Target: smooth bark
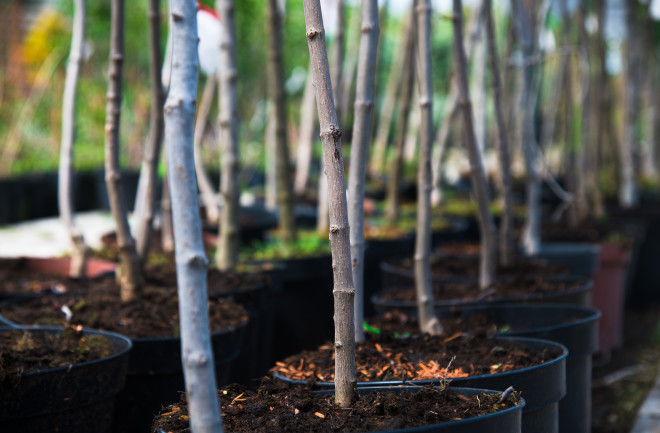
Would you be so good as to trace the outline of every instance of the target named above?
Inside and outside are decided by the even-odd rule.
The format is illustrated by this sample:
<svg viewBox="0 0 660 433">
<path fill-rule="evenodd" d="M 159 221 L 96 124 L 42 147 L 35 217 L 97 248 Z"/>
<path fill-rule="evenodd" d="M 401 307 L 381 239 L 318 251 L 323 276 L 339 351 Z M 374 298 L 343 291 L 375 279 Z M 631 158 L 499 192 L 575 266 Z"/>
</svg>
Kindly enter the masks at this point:
<svg viewBox="0 0 660 433">
<path fill-rule="evenodd" d="M 343 80 L 345 51 L 346 19 L 346 9 L 344 0 L 335 0 L 337 21 L 336 22 L 336 30 L 334 39 L 332 43 L 331 56 L 331 75 L 333 91 L 333 96 L 337 113 L 337 117 L 341 123 L 343 112 L 341 109 L 343 102 Z"/>
<path fill-rule="evenodd" d="M 537 46 L 536 1 L 512 0 L 512 12 L 515 17 L 516 33 L 523 52 L 523 79 L 519 110 L 521 111 L 522 148 L 527 178 L 526 185 L 527 218 L 523 230 L 523 244 L 526 254 L 531 255 L 536 254 L 540 248 L 540 220 L 541 180 L 539 172 L 537 148 L 534 120 L 534 113 L 536 105 L 536 64 L 538 52 Z"/>
<path fill-rule="evenodd" d="M 238 147 L 239 120 L 238 115 L 237 78 L 235 38 L 234 5 L 234 0 L 218 0 L 218 12 L 224 21 L 221 29 L 219 77 L 221 90 L 219 95 L 220 107 L 219 115 L 222 168 L 221 193 L 223 198 L 222 219 L 219 229 L 218 248 L 216 256 L 216 266 L 222 270 L 229 270 L 235 267 L 238 262 L 239 238 L 240 229 L 239 224 L 239 201 L 238 168 L 239 164 Z"/>
<path fill-rule="evenodd" d="M 160 0 L 149 0 L 149 46 L 151 95 L 150 134 L 145 147 L 140 178 L 144 177 L 145 181 L 143 193 L 143 201 L 140 205 L 141 211 L 137 216 L 136 243 L 137 252 L 143 264 L 147 261 L 153 229 L 153 224 L 156 202 L 156 186 L 158 179 L 158 165 L 160 158 L 163 136 L 164 121 L 163 114 L 163 108 L 165 96 L 162 84 L 162 67 L 160 15 Z"/>
<path fill-rule="evenodd" d="M 403 75 L 409 63 L 406 59 L 411 55 L 406 48 L 412 46 L 411 40 L 413 39 L 414 31 L 411 27 L 414 20 L 414 11 L 411 9 L 405 21 L 403 32 L 404 36 L 399 43 L 391 66 L 384 98 L 382 105 L 377 131 L 374 142 L 373 149 L 373 155 L 371 159 L 369 170 L 371 177 L 378 178 L 382 176 L 384 171 L 387 159 L 386 157 L 392 122 L 396 106 L 397 97 L 399 94 L 402 82 L 405 82 Z"/>
<path fill-rule="evenodd" d="M 432 106 L 433 102 L 430 37 L 431 33 L 431 0 L 415 0 L 417 39 L 417 76 L 419 84 L 419 104 L 421 112 L 421 121 L 418 178 L 417 223 L 414 260 L 415 282 L 419 322 L 421 331 L 427 333 L 436 334 L 443 333 L 440 324 L 434 313 L 433 296 L 430 261 L 431 247 L 431 205 L 430 201 L 431 185 L 431 150 L 433 129 Z"/>
<path fill-rule="evenodd" d="M 623 93 L 624 97 L 623 104 L 623 113 L 622 136 L 619 149 L 620 173 L 619 198 L 619 205 L 624 209 L 633 207 L 638 204 L 638 190 L 635 171 L 634 156 L 636 149 L 636 128 L 640 103 L 640 74 L 638 57 L 639 41 L 635 8 L 637 2 L 629 0 L 623 2 L 626 16 L 626 33 L 625 48 L 622 52 L 624 70 Z"/>
<path fill-rule="evenodd" d="M 349 228 L 342 153 L 341 148 L 341 135 L 334 105 L 323 22 L 319 0 L 303 0 L 307 36 L 316 87 L 316 96 L 322 141 L 329 188 L 330 232 L 329 236 L 332 253 L 335 336 L 335 399 L 340 406 L 349 408 L 356 395 L 355 338 L 354 321 L 354 299 L 355 293 L 352 276 L 349 237 Z"/>
<path fill-rule="evenodd" d="M 165 106 L 165 132 L 167 139 L 167 157 L 170 169 L 170 182 L 176 243 L 175 247 L 183 366 L 190 425 L 193 433 L 216 433 L 222 431 L 222 422 L 220 414 L 208 317 L 208 301 L 206 281 L 208 263 L 204 251 L 194 166 L 193 139 L 198 77 L 196 3 L 191 0 L 171 0 L 172 64 L 171 86 Z"/>
<path fill-rule="evenodd" d="M 463 27 L 462 0 L 453 0 L 454 26 L 454 49 L 457 68 L 457 74 L 459 81 L 460 105 L 462 109 L 463 124 L 470 165 L 472 187 L 477 204 L 478 216 L 481 239 L 481 249 L 479 283 L 482 291 L 494 282 L 496 262 L 496 233 L 492 215 L 490 211 L 490 200 L 487 182 L 481 154 L 476 136 L 468 82 L 467 61 L 463 41 Z"/>
<path fill-rule="evenodd" d="M 317 122 L 316 121 L 316 104 L 314 87 L 312 73 L 310 64 L 306 81 L 301 108 L 301 119 L 299 131 L 299 141 L 297 150 L 296 165 L 296 169 L 294 181 L 294 192 L 298 195 L 304 195 L 308 183 L 310 168 L 313 157 L 313 150 L 316 137 Z"/>
<path fill-rule="evenodd" d="M 390 226 L 395 226 L 398 222 L 400 215 L 400 198 L 399 189 L 402 176 L 403 166 L 403 157 L 405 142 L 407 137 L 410 108 L 412 101 L 415 74 L 414 51 L 415 44 L 414 9 L 413 12 L 413 18 L 410 24 L 407 28 L 408 33 L 405 38 L 406 45 L 403 48 L 406 54 L 401 65 L 403 72 L 401 79 L 402 86 L 401 90 L 396 135 L 394 143 L 394 154 L 390 160 L 390 164 L 387 179 L 386 202 L 386 217 Z"/>
<path fill-rule="evenodd" d="M 355 121 L 353 125 L 348 189 L 351 257 L 355 292 L 355 333 L 356 343 L 363 343 L 365 338 L 362 324 L 364 320 L 364 253 L 365 249 L 364 232 L 364 205 L 366 168 L 371 137 L 375 87 L 375 79 L 379 29 L 379 23 L 378 4 L 377 0 L 363 0 L 361 9 L 362 23 L 356 89 L 355 108 Z"/>
<path fill-rule="evenodd" d="M 275 138 L 275 155 L 277 186 L 277 202 L 279 222 L 279 231 L 283 243 L 287 248 L 297 237 L 293 208 L 293 192 L 289 151 L 287 140 L 287 125 L 285 84 L 282 48 L 282 18 L 277 0 L 268 0 L 267 10 L 268 32 L 268 73 L 267 82 L 269 99 L 272 103 Z"/>
<path fill-rule="evenodd" d="M 84 56 L 85 0 L 74 0 L 74 14 L 70 55 L 68 61 L 63 95 L 62 116 L 62 125 L 58 181 L 58 201 L 60 217 L 71 240 L 73 248 L 71 254 L 71 263 L 68 275 L 75 278 L 84 277 L 87 261 L 90 251 L 79 228 L 75 224 L 73 216 L 72 179 L 72 163 L 75 129 L 76 90 L 79 73 L 82 66 Z"/>
<path fill-rule="evenodd" d="M 116 272 L 116 276 L 121 288 L 121 300 L 127 301 L 140 299 L 143 282 L 140 260 L 135 245 L 135 241 L 131 235 L 127 217 L 127 210 L 124 203 L 120 182 L 119 154 L 120 140 L 119 130 L 122 98 L 122 68 L 124 56 L 124 0 L 112 0 L 110 62 L 105 131 L 105 179 L 112 215 L 116 224 L 117 240 L 119 247 L 119 265 Z"/>
<path fill-rule="evenodd" d="M 207 76 L 196 117 L 194 136 L 194 159 L 197 181 L 201 200 L 205 210 L 205 217 L 207 222 L 211 224 L 218 224 L 220 215 L 218 203 L 218 197 L 212 183 L 204 166 L 202 155 L 202 144 L 205 131 L 211 106 L 217 92 L 218 84 L 218 79 L 217 75 Z"/>
<path fill-rule="evenodd" d="M 161 201 L 161 244 L 164 252 L 174 252 L 174 234 L 172 212 L 169 177 L 169 169 L 167 166 L 162 190 Z"/>
<path fill-rule="evenodd" d="M 499 235 L 499 263 L 504 267 L 510 267 L 514 264 L 515 248 L 515 242 L 513 228 L 513 190 L 511 168 L 511 160 L 509 150 L 509 142 L 506 125 L 498 52 L 496 42 L 496 35 L 494 22 L 492 14 L 492 0 L 484 0 L 484 6 L 486 29 L 486 40 L 488 48 L 492 81 L 494 105 L 497 127 L 497 150 L 500 169 L 500 180 L 503 203 L 503 209 Z"/>
</svg>

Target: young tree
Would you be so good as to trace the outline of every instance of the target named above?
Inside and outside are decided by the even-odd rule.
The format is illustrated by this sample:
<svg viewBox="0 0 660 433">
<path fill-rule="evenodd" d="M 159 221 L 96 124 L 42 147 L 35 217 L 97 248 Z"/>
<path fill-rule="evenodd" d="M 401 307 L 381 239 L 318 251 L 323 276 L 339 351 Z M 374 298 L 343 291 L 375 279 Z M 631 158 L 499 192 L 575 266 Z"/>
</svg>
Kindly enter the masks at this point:
<svg viewBox="0 0 660 433">
<path fill-rule="evenodd" d="M 349 172 L 349 204 L 350 240 L 353 277 L 355 288 L 355 336 L 357 344 L 364 342 L 364 331 L 362 325 L 364 318 L 364 205 L 366 168 L 371 135 L 374 99 L 376 66 L 379 30 L 379 23 L 378 4 L 377 0 L 363 0 L 361 9 L 362 21 L 355 105 L 355 120 L 353 126 L 353 136 L 351 142 L 351 160 Z"/>
<path fill-rule="evenodd" d="M 277 202 L 280 233 L 284 245 L 288 247 L 297 237 L 293 208 L 293 189 L 290 175 L 291 171 L 289 153 L 287 142 L 287 126 L 285 82 L 284 75 L 284 65 L 282 55 L 282 18 L 278 4 L 278 0 L 268 0 L 267 6 L 268 26 L 268 77 L 267 81 L 269 98 L 272 105 L 275 137 L 275 151 L 277 186 Z"/>
<path fill-rule="evenodd" d="M 399 189 L 403 170 L 404 148 L 408 130 L 408 123 L 410 116 L 410 109 L 413 97 L 413 91 L 415 79 L 415 66 L 414 59 L 415 37 L 416 29 L 414 25 L 415 21 L 414 7 L 411 13 L 412 19 L 409 21 L 404 38 L 403 52 L 405 53 L 402 64 L 399 66 L 403 72 L 401 77 L 400 104 L 398 115 L 397 128 L 394 144 L 394 154 L 390 161 L 386 193 L 386 216 L 389 224 L 393 226 L 397 224 L 400 216 L 400 198 Z"/>
<path fill-rule="evenodd" d="M 330 241 L 332 252 L 334 286 L 335 356 L 335 399 L 340 406 L 349 408 L 356 395 L 355 342 L 354 317 L 354 300 L 355 292 L 352 276 L 347 205 L 341 144 L 341 131 L 338 126 L 332 91 L 320 0 L 303 0 L 307 36 L 316 87 L 317 103 L 324 157 L 329 189 Z"/>
<path fill-rule="evenodd" d="M 499 262 L 504 267 L 509 267 L 513 265 L 515 250 L 515 245 L 513 229 L 513 197 L 511 173 L 511 160 L 509 152 L 508 136 L 505 121 L 502 93 L 502 86 L 499 69 L 499 60 L 496 42 L 494 22 L 492 12 L 492 0 L 484 0 L 484 7 L 486 26 L 486 38 L 490 63 L 496 119 L 498 135 L 497 146 L 500 168 L 500 178 L 504 205 L 500 228 L 499 251 Z"/>
<path fill-rule="evenodd" d="M 219 228 L 218 251 L 216 255 L 216 264 L 219 269 L 224 270 L 231 269 L 236 266 L 238 260 L 239 240 L 239 188 L 237 180 L 238 174 L 238 139 L 239 125 L 236 81 L 237 75 L 235 42 L 234 5 L 233 0 L 218 0 L 217 5 L 218 12 L 223 19 L 220 48 L 220 92 L 219 96 L 220 104 L 220 137 L 222 153 L 222 169 L 221 192 L 223 197 L 222 222 Z"/>
<path fill-rule="evenodd" d="M 117 239 L 119 247 L 119 266 L 116 272 L 117 279 L 121 288 L 121 300 L 126 301 L 134 300 L 140 298 L 143 282 L 140 259 L 137 252 L 134 240 L 131 235 L 127 217 L 127 211 L 120 186 L 119 151 L 119 131 L 122 95 L 122 69 L 124 54 L 124 0 L 112 0 L 110 61 L 105 132 L 105 168 L 106 184 L 112 214 L 116 224 Z"/>
<path fill-rule="evenodd" d="M 495 228 L 490 210 L 490 201 L 487 182 L 481 154 L 475 133 L 474 123 L 467 76 L 467 63 L 463 40 L 462 0 L 453 0 L 454 26 L 454 49 L 457 68 L 457 74 L 459 81 L 459 89 L 467 147 L 470 163 L 472 185 L 478 208 L 480 233 L 481 237 L 481 256 L 479 282 L 482 290 L 491 285 L 494 279 L 496 263 L 496 235 Z"/>
<path fill-rule="evenodd" d="M 160 158 L 164 123 L 162 110 L 165 98 L 161 75 L 162 61 L 161 47 L 160 10 L 160 0 L 149 0 L 149 47 L 150 65 L 151 97 L 150 134 L 144 152 L 141 174 L 145 179 L 143 201 L 140 205 L 142 211 L 138 213 L 138 224 L 136 232 L 136 248 L 141 261 L 145 262 L 149 253 L 153 224 L 156 200 L 156 188 L 158 169 L 158 165 Z"/>
<path fill-rule="evenodd" d="M 433 293 L 430 264 L 431 242 L 431 205 L 430 201 L 431 185 L 431 150 L 433 130 L 432 110 L 433 98 L 432 88 L 430 35 L 431 31 L 431 0 L 415 0 L 417 39 L 417 74 L 419 85 L 419 103 L 422 117 L 421 122 L 418 179 L 418 186 L 417 227 L 414 260 L 416 293 L 418 308 L 420 328 L 422 332 L 437 334 L 442 332 L 439 322 L 434 314 Z"/>
<path fill-rule="evenodd" d="M 165 132 L 167 144 L 167 158 L 170 164 L 170 183 L 175 234 L 175 243 L 183 368 L 186 387 L 191 429 L 194 433 L 215 433 L 223 431 L 219 406 L 209 328 L 206 271 L 208 263 L 204 251 L 195 177 L 193 150 L 193 133 L 196 105 L 198 72 L 196 14 L 196 3 L 192 0 L 171 0 L 172 66 L 171 84 L 165 107 Z"/>
<path fill-rule="evenodd" d="M 520 103 L 520 110 L 522 114 L 522 147 L 527 177 L 527 217 L 523 231 L 523 243 L 525 251 L 528 255 L 536 254 L 540 248 L 540 215 L 541 182 L 538 165 L 537 147 L 534 120 L 534 112 L 536 104 L 536 88 L 535 84 L 537 47 L 536 11 L 535 2 L 530 2 L 523 0 L 512 0 L 512 13 L 515 21 L 516 33 L 522 49 L 523 57 L 523 82 Z"/>
<path fill-rule="evenodd" d="M 313 148 L 316 138 L 316 112 L 315 108 L 316 102 L 312 73 L 310 64 L 308 71 L 301 109 L 301 115 L 299 132 L 300 136 L 297 150 L 296 167 L 294 182 L 294 192 L 298 195 L 304 194 L 308 183 L 310 169 L 313 153 Z"/>
<path fill-rule="evenodd" d="M 76 89 L 79 73 L 84 57 L 85 5 L 85 0 L 77 0 L 73 3 L 75 7 L 73 24 L 71 48 L 67 68 L 63 98 L 62 115 L 62 127 L 58 181 L 58 201 L 60 214 L 73 246 L 69 275 L 75 278 L 85 276 L 86 263 L 90 252 L 85 242 L 83 235 L 75 224 L 73 218 L 73 201 L 71 195 L 72 160 L 75 126 Z"/>
</svg>

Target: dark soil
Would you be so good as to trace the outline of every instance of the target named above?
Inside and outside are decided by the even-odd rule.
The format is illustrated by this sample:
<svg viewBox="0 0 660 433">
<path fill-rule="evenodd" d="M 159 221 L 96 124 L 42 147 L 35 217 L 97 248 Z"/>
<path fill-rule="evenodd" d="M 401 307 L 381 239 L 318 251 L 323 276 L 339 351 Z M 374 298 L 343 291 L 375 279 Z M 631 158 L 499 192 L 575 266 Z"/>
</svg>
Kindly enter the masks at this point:
<svg viewBox="0 0 660 433">
<path fill-rule="evenodd" d="M 40 272 L 28 267 L 28 263 L 26 259 L 22 258 L 4 259 L 0 260 L 0 298 L 17 295 L 31 294 L 55 291 L 56 292 L 61 292 L 69 290 L 81 290 L 85 288 L 89 280 L 85 279 L 72 279 Z"/>
<path fill-rule="evenodd" d="M 656 305 L 642 309 L 627 309 L 624 330 L 624 345 L 621 349 L 614 351 L 610 359 L 594 358 L 592 399 L 593 403 L 592 420 L 592 433 L 630 433 L 639 410 L 658 375 L 658 361 L 660 357 L 660 306 Z"/>
<path fill-rule="evenodd" d="M 0 385 L 7 381 L 19 381 L 22 374 L 33 371 L 66 366 L 99 359 L 112 355 L 116 350 L 112 344 L 102 335 L 82 335 L 82 327 L 65 327 L 63 333 L 32 332 L 28 330 L 15 330 L 0 332 Z"/>
<path fill-rule="evenodd" d="M 154 337 L 170 337 L 179 335 L 179 317 L 176 281 L 171 271 L 161 274 L 149 274 L 141 301 L 121 302 L 119 295 L 119 288 L 112 278 L 96 280 L 93 285 L 89 284 L 84 292 L 68 293 L 61 295 L 48 295 L 20 303 L 16 303 L 0 308 L 0 314 L 12 321 L 22 324 L 63 325 L 65 317 L 61 307 L 68 306 L 72 313 L 71 323 L 120 333 L 131 338 Z M 229 297 L 213 297 L 209 302 L 209 317 L 212 332 L 239 326 L 247 317 L 246 310 Z M 209 280 L 215 283 L 209 286 L 209 293 L 213 293 L 215 287 L 231 289 L 230 283 L 236 283 L 236 275 L 230 273 L 226 281 L 211 271 Z"/>
<path fill-rule="evenodd" d="M 414 392 L 404 392 L 400 394 L 373 391 L 366 395 L 359 396 L 349 411 L 336 406 L 333 394 L 319 395 L 299 387 L 263 386 L 256 392 L 234 385 L 219 392 L 224 429 L 235 433 L 286 432 L 360 432 L 393 430 L 440 423 L 488 414 L 515 406 L 519 401 L 519 396 L 514 394 L 500 403 L 501 394 L 481 394 L 475 397 L 458 396 L 448 389 L 443 390 L 427 387 Z M 178 433 L 190 433 L 186 401 L 182 396 L 182 402 L 163 409 L 151 432 L 157 432 L 158 427 L 167 432 Z"/>
<path fill-rule="evenodd" d="M 463 282 L 448 282 L 442 283 L 434 282 L 433 293 L 435 301 L 446 301 L 450 300 L 463 301 L 470 301 L 487 300 L 501 298 L 526 298 L 530 299 L 548 294 L 578 289 L 583 286 L 584 282 L 573 280 L 565 281 L 549 279 L 545 277 L 532 277 L 524 275 L 514 277 L 501 277 L 485 290 L 481 290 L 476 279 Z M 412 282 L 410 286 L 383 291 L 379 295 L 380 299 L 388 301 L 395 301 L 416 302 L 416 294 Z"/>
<path fill-rule="evenodd" d="M 426 380 L 474 376 L 504 372 L 541 364 L 557 357 L 560 353 L 545 352 L 539 353 L 505 343 L 500 343 L 481 333 L 464 334 L 465 328 L 455 331 L 461 327 L 457 327 L 441 336 L 421 335 L 407 335 L 404 330 L 396 336 L 389 332 L 368 335 L 365 343 L 356 347 L 356 360 L 357 378 L 359 382 L 373 381 Z M 328 382 L 334 381 L 334 344 L 328 343 L 313 351 L 304 351 L 300 354 L 291 356 L 276 364 L 271 371 L 287 378 L 298 380 Z"/>
</svg>

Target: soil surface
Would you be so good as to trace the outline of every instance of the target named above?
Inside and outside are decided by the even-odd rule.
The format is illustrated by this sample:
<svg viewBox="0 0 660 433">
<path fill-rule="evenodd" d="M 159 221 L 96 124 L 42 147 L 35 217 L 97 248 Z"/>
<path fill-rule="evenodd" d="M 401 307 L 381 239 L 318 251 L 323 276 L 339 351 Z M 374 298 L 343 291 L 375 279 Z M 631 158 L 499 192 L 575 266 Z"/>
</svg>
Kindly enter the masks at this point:
<svg viewBox="0 0 660 433">
<path fill-rule="evenodd" d="M 0 314 L 10 320 L 20 324 L 63 325 L 65 321 L 65 314 L 62 308 L 66 306 L 71 312 L 71 323 L 90 328 L 101 329 L 116 332 L 132 338 L 153 337 L 170 337 L 179 335 L 179 315 L 175 274 L 171 271 L 165 271 L 159 274 L 153 273 L 148 275 L 142 300 L 122 303 L 119 297 L 119 288 L 114 279 L 109 278 L 91 281 L 86 285 L 87 290 L 82 292 L 70 290 L 64 294 L 49 294 L 28 301 L 10 304 L 0 308 Z M 229 297 L 213 297 L 209 300 L 209 317 L 212 332 L 240 326 L 247 317 L 246 310 Z M 217 292 L 216 289 L 236 289 L 239 274 L 223 274 L 216 271 L 209 271 L 209 293 Z M 247 276 L 247 286 L 254 282 L 253 276 Z"/>
<path fill-rule="evenodd" d="M 0 332 L 0 384 L 9 381 L 19 381 L 22 374 L 27 372 L 66 366 L 103 358 L 111 355 L 117 351 L 112 344 L 102 335 L 82 335 L 82 327 L 65 327 L 63 333 L 32 332 L 28 330 L 16 330 Z"/>
<path fill-rule="evenodd" d="M 87 287 L 89 279 L 72 279 L 40 272 L 30 268 L 27 259 L 21 258 L 15 259 L 4 259 L 0 260 L 0 298 L 18 295 L 41 293 L 55 291 L 55 292 L 62 291 L 73 288 L 81 290 Z"/>
<path fill-rule="evenodd" d="M 544 296 L 552 293 L 576 290 L 586 284 L 577 280 L 564 281 L 549 279 L 542 277 L 531 277 L 527 275 L 520 275 L 515 277 L 511 276 L 500 278 L 485 290 L 481 290 L 476 279 L 463 282 L 446 282 L 442 283 L 434 282 L 433 293 L 435 301 L 476 301 L 503 298 L 509 298 L 530 299 Z M 411 282 L 409 286 L 382 291 L 377 295 L 382 301 L 395 301 L 416 302 L 416 292 Z"/>
<path fill-rule="evenodd" d="M 367 342 L 356 347 L 356 365 L 358 382 L 374 381 L 425 380 L 434 380 L 483 375 L 504 372 L 541 364 L 556 358 L 562 354 L 549 351 L 540 353 L 491 339 L 484 333 L 465 334 L 466 328 L 456 325 L 445 330 L 445 335 L 438 336 L 409 334 L 405 329 L 394 333 L 383 330 L 378 334 L 367 333 Z M 330 382 L 334 381 L 334 344 L 328 343 L 321 346 L 316 351 L 307 351 L 291 356 L 276 364 L 271 371 L 287 378 L 296 380 Z"/>
<path fill-rule="evenodd" d="M 491 413 L 515 406 L 519 401 L 519 396 L 514 392 L 500 403 L 501 394 L 482 394 L 470 398 L 454 394 L 451 390 L 426 387 L 414 392 L 406 392 L 399 394 L 375 392 L 359 396 L 349 411 L 336 406 L 333 394 L 320 395 L 299 387 L 281 387 L 266 384 L 256 392 L 234 385 L 218 392 L 225 431 L 241 433 L 276 432 L 358 432 L 393 430 L 458 420 Z M 190 433 L 185 396 L 181 402 L 163 409 L 154 424 L 152 432 L 157 432 L 158 427 L 167 432 L 180 433 Z"/>
</svg>

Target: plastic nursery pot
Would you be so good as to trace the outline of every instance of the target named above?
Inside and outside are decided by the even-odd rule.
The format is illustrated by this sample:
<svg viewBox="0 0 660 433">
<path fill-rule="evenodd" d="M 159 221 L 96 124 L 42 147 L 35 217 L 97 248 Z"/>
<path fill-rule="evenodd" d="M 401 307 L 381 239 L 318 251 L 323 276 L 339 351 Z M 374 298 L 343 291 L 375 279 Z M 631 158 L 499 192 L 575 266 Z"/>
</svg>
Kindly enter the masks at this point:
<svg viewBox="0 0 660 433">
<path fill-rule="evenodd" d="M 131 338 L 132 348 L 129 354 L 125 384 L 117 397 L 112 425 L 112 432 L 136 433 L 148 431 L 154 414 L 158 412 L 162 405 L 178 401 L 180 393 L 185 388 L 181 360 L 181 342 L 179 337 L 162 337 L 158 338 Z M 245 320 L 240 327 L 214 332 L 210 336 L 213 349 L 216 379 L 219 386 L 228 384 L 232 362 L 237 358 L 241 347 L 243 334 L 249 320 Z M 18 325 L 0 315 L 0 323 L 13 328 Z M 3 305 L 22 300 L 4 302 Z M 23 298 L 31 299 L 35 296 Z"/>
<path fill-rule="evenodd" d="M 601 244 L 601 253 L 600 268 L 594 277 L 594 286 L 592 300 L 592 305 L 603 313 L 599 325 L 599 335 L 598 352 L 602 355 L 609 356 L 612 350 L 620 348 L 623 343 L 623 328 L 625 283 L 628 265 L 630 261 L 630 252 L 615 244 Z"/>
<path fill-rule="evenodd" d="M 485 316 L 488 322 L 497 325 L 498 329 L 506 325 L 509 329 L 499 335 L 539 338 L 550 340 L 565 345 L 569 352 L 566 362 L 566 395 L 559 403 L 559 431 L 563 433 L 591 433 L 591 376 L 592 357 L 598 346 L 598 326 L 601 315 L 599 311 L 589 307 L 560 304 L 500 304 L 491 306 L 469 307 L 454 310 L 445 309 L 437 310 L 437 314 L 442 317 L 467 317 L 475 315 Z"/>
<path fill-rule="evenodd" d="M 124 390 L 118 395 L 113 424 L 113 432 L 138 433 L 149 431 L 154 414 L 158 412 L 162 405 L 176 402 L 185 388 L 181 358 L 181 342 L 179 338 L 134 338 Z M 211 333 L 216 379 L 218 386 L 223 386 L 229 383 L 231 364 L 239 355 L 243 334 L 248 322 L 246 319 L 240 327 Z"/>
<path fill-rule="evenodd" d="M 268 365 L 272 365 L 276 360 L 281 359 L 305 349 L 313 349 L 334 336 L 333 309 L 333 297 L 332 292 L 333 284 L 331 255 L 327 254 L 322 256 L 273 261 L 279 267 L 280 272 L 277 278 L 280 283 L 278 293 L 273 293 L 268 308 L 272 310 L 273 320 L 273 349 L 272 358 L 268 360 Z"/>
<path fill-rule="evenodd" d="M 597 271 L 599 266 L 600 246 L 595 244 L 581 243 L 568 243 L 553 242 L 549 243 L 541 243 L 540 249 L 537 253 L 530 256 L 531 257 L 541 259 L 550 263 L 561 264 L 567 266 L 571 275 L 592 278 Z"/>
<path fill-rule="evenodd" d="M 381 431 L 381 433 L 408 433 L 418 432 L 433 433 L 437 432 L 448 433 L 519 433 L 521 428 L 521 413 L 525 404 L 525 400 L 521 398 L 521 402 L 517 406 L 486 415 L 438 424 L 393 430 Z M 398 393 L 406 391 L 413 391 L 421 389 L 421 387 L 415 386 L 377 387 L 359 387 L 358 392 L 363 395 L 374 391 Z M 469 397 L 477 394 L 488 393 L 499 393 L 496 391 L 467 388 L 452 388 L 451 391 L 461 395 Z M 327 394 L 335 392 L 331 390 L 324 390 L 315 392 L 319 394 Z M 157 433 L 168 433 L 158 426 Z"/>
<path fill-rule="evenodd" d="M 75 433 L 102 432 L 110 432 L 115 397 L 123 386 L 126 375 L 131 341 L 118 334 L 88 329 L 83 330 L 84 335 L 104 335 L 117 350 L 113 355 L 97 360 L 63 367 L 27 372 L 22 375 L 18 386 L 0 382 L 0 424 L 3 433 L 38 433 L 56 431 Z M 16 327 L 32 332 L 55 333 L 61 332 L 62 327 Z M 8 328 L 0 331 L 7 332 Z"/>
<path fill-rule="evenodd" d="M 554 359 L 539 365 L 506 372 L 461 378 L 451 378 L 450 387 L 458 387 L 492 389 L 505 389 L 512 385 L 516 391 L 521 391 L 526 402 L 522 418 L 522 433 L 559 433 L 558 420 L 558 402 L 566 394 L 566 359 L 568 355 L 568 351 L 565 346 L 551 341 L 521 337 L 497 337 L 498 342 L 517 345 L 522 348 L 540 351 L 555 350 L 561 353 Z M 443 379 L 439 378 L 435 380 L 424 380 L 373 382 L 358 382 L 357 387 L 382 386 L 421 385 L 439 384 Z M 298 380 L 290 380 L 276 373 L 272 377 L 290 383 L 309 386 L 310 382 Z M 314 385 L 321 388 L 334 388 L 334 382 L 315 382 Z"/>
<path fill-rule="evenodd" d="M 591 293 L 593 286 L 593 281 L 584 278 L 571 276 L 553 276 L 542 278 L 546 282 L 577 284 L 575 287 L 564 290 L 526 295 L 527 296 L 496 297 L 485 299 L 466 300 L 462 299 L 434 299 L 434 308 L 458 308 L 505 303 L 563 303 L 584 306 L 591 306 Z M 416 301 L 398 300 L 387 299 L 383 296 L 385 292 L 380 292 L 371 297 L 371 301 L 377 313 L 381 314 L 393 309 L 397 309 L 409 314 L 416 314 L 417 308 Z M 462 281 L 446 281 L 449 283 L 466 282 Z M 405 287 L 413 287 L 410 282 Z M 383 263 L 381 269 L 387 264 Z M 477 282 L 476 278 L 471 280 Z"/>
</svg>

